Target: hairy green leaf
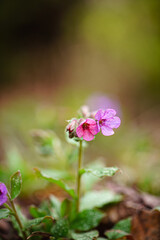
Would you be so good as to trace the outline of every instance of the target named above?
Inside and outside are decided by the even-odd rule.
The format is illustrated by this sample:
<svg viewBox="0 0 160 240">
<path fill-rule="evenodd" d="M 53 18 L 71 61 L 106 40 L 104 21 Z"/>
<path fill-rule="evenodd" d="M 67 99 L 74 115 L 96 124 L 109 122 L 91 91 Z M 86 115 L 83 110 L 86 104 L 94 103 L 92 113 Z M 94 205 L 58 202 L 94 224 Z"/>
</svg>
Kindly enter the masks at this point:
<svg viewBox="0 0 160 240">
<path fill-rule="evenodd" d="M 0 209 L 0 219 L 4 219 L 8 217 L 11 213 L 8 209 Z"/>
<path fill-rule="evenodd" d="M 71 237 L 75 240 L 92 240 L 98 237 L 99 235 L 98 231 L 94 230 L 95 231 L 92 231 L 84 233 L 76 233 L 72 232 L 71 235 Z"/>
<path fill-rule="evenodd" d="M 85 210 L 77 214 L 76 218 L 75 219 L 71 224 L 71 228 L 75 230 L 82 231 L 86 231 L 90 230 L 98 225 L 102 218 L 103 218 L 104 214 L 99 211 L 99 210 L 92 209 L 90 210 Z"/>
<path fill-rule="evenodd" d="M 106 177 L 106 176 L 110 177 L 114 175 L 116 174 L 114 173 L 116 173 L 120 170 L 116 167 L 107 167 L 109 168 L 105 168 L 91 169 L 81 169 L 80 172 L 81 175 L 85 173 L 89 173 L 93 174 L 93 175 L 98 177 L 101 178 Z"/>
<path fill-rule="evenodd" d="M 121 201 L 122 199 L 122 195 L 116 194 L 110 191 L 104 190 L 100 191 L 93 191 L 86 193 L 87 194 L 83 196 L 81 200 L 81 204 L 80 207 L 81 211 L 85 209 L 92 209 L 96 207 L 100 208 L 104 206 L 105 205 L 113 203 L 117 203 Z"/>
<path fill-rule="evenodd" d="M 31 227 L 35 225 L 42 224 L 40 223 L 44 222 L 45 219 L 48 218 L 52 220 L 53 221 L 55 220 L 50 216 L 46 216 L 44 217 L 37 218 L 30 220 L 29 220 L 25 223 L 25 227 L 26 229 Z"/>
<path fill-rule="evenodd" d="M 53 221 L 56 222 L 52 219 L 54 218 L 49 217 L 45 217 L 43 221 L 44 225 L 44 228 L 45 232 L 50 232 L 51 229 L 53 225 Z"/>
<path fill-rule="evenodd" d="M 12 175 L 11 178 L 11 198 L 12 200 L 16 198 L 20 193 L 22 185 L 22 179 L 20 171 L 18 171 Z"/>
<path fill-rule="evenodd" d="M 71 196 L 74 198 L 76 198 L 76 195 L 74 190 L 72 189 L 66 184 L 61 180 L 57 178 L 54 178 L 49 175 L 48 175 L 42 171 L 41 172 L 38 168 L 34 168 L 35 171 L 37 176 L 48 181 L 57 185 L 60 187 L 65 191 Z"/>
<path fill-rule="evenodd" d="M 69 229 L 69 224 L 67 219 L 59 219 L 53 226 L 51 230 L 52 235 L 57 239 L 57 238 L 66 237 L 67 237 Z"/>
</svg>

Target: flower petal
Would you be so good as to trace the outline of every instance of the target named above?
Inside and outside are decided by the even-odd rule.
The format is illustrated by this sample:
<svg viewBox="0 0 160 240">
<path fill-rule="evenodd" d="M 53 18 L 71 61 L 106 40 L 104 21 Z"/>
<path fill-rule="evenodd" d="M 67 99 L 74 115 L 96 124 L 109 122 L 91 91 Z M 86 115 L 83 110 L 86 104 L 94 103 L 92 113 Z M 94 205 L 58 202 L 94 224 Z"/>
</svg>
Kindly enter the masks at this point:
<svg viewBox="0 0 160 240">
<path fill-rule="evenodd" d="M 85 131 L 84 129 L 83 139 L 87 141 L 90 141 L 94 139 L 94 135 L 87 129 Z"/>
<path fill-rule="evenodd" d="M 3 194 L 0 196 L 0 206 L 4 204 L 7 200 L 7 198 L 8 200 L 7 195 Z"/>
<path fill-rule="evenodd" d="M 89 125 L 89 131 L 94 135 L 95 135 L 100 131 L 100 127 L 99 129 L 98 126 L 96 123 L 94 124 Z"/>
<path fill-rule="evenodd" d="M 98 132 L 100 132 L 100 126 L 98 120 L 97 123 Z"/>
<path fill-rule="evenodd" d="M 86 122 L 87 124 L 91 124 L 95 125 L 96 123 L 96 121 L 94 119 L 88 118 L 87 117 Z"/>
<path fill-rule="evenodd" d="M 84 132 L 82 125 L 82 124 L 78 126 L 76 130 L 77 136 L 80 138 L 83 136 Z"/>
<path fill-rule="evenodd" d="M 0 190 L 3 194 L 7 194 L 7 192 L 8 192 L 5 184 L 1 182 L 0 183 Z"/>
<path fill-rule="evenodd" d="M 121 122 L 120 118 L 118 117 L 112 117 L 114 118 L 107 119 L 105 122 L 105 126 L 108 126 L 110 128 L 118 128 L 120 126 Z"/>
<path fill-rule="evenodd" d="M 8 199 L 7 196 L 7 192 L 8 192 L 6 187 L 5 184 L 0 182 L 0 206 L 4 204 L 7 200 Z"/>
<path fill-rule="evenodd" d="M 115 116 L 116 115 L 116 111 L 113 109 L 107 109 L 104 114 L 103 119 L 107 119 Z"/>
<path fill-rule="evenodd" d="M 105 112 L 104 110 L 100 109 L 100 111 L 99 109 L 95 115 L 95 119 L 97 120 L 101 120 Z"/>
<path fill-rule="evenodd" d="M 101 128 L 102 134 L 105 136 L 110 136 L 114 134 L 114 131 L 110 128 L 106 126 L 103 125 Z"/>
</svg>

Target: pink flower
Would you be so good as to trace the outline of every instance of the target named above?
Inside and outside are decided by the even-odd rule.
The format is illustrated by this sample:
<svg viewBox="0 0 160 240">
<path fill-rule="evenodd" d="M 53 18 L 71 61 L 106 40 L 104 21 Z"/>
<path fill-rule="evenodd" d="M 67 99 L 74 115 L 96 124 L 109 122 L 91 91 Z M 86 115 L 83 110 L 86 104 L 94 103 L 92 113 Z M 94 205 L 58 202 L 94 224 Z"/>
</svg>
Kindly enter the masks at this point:
<svg viewBox="0 0 160 240">
<path fill-rule="evenodd" d="M 116 111 L 114 109 L 110 109 L 104 110 L 101 109 L 96 113 L 95 118 L 97 120 L 98 130 L 99 132 L 101 128 L 101 130 L 103 135 L 108 136 L 113 135 L 114 133 L 113 128 L 118 128 L 120 126 L 121 122 L 120 118 L 116 116 L 114 115 L 116 115 Z"/>
<path fill-rule="evenodd" d="M 95 136 L 98 132 L 98 127 L 96 121 L 92 119 L 88 118 L 86 120 L 82 121 L 78 127 L 77 127 L 76 131 L 77 135 L 80 139 L 82 136 L 84 140 L 89 141 L 93 140 L 94 138 L 94 134 Z"/>
</svg>

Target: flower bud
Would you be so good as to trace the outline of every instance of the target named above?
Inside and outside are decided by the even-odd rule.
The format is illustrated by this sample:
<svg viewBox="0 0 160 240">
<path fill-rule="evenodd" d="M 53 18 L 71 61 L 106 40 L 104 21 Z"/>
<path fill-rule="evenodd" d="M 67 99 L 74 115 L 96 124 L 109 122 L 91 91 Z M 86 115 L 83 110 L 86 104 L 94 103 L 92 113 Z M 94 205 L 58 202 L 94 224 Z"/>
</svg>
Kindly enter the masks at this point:
<svg viewBox="0 0 160 240">
<path fill-rule="evenodd" d="M 86 105 L 85 105 L 81 107 L 79 111 L 79 112 L 84 118 L 88 118 L 90 115 L 89 107 Z"/>
<path fill-rule="evenodd" d="M 76 130 L 76 129 L 78 126 L 78 120 L 76 119 L 72 119 L 69 123 L 66 128 L 66 130 L 69 134 L 69 138 L 77 137 Z"/>
<path fill-rule="evenodd" d="M 96 116 L 97 111 L 94 111 L 90 113 L 90 118 L 96 119 L 95 118 L 95 114 Z"/>
</svg>

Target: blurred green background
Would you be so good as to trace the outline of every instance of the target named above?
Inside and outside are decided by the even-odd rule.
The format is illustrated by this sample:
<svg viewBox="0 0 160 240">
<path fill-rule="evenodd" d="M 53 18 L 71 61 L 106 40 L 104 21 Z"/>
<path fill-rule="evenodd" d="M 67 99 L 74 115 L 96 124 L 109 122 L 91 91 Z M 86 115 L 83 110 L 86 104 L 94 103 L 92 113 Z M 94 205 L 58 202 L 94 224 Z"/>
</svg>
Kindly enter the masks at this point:
<svg viewBox="0 0 160 240">
<path fill-rule="evenodd" d="M 80 106 L 90 102 L 93 106 L 98 97 L 103 96 L 109 107 L 111 102 L 115 102 L 122 120 L 121 128 L 117 129 L 116 134 L 110 137 L 98 136 L 85 151 L 85 164 L 100 158 L 109 166 L 115 165 L 121 168 L 123 173 L 114 178 L 117 182 L 129 185 L 136 185 L 140 190 L 160 195 L 160 180 L 159 176 L 160 168 L 160 151 L 159 147 L 160 137 L 159 121 L 160 117 L 160 60 L 160 2 L 156 0 L 134 0 L 114 0 L 73 1 L 57 0 L 17 1 L 0 1 L 0 49 L 1 53 L 0 62 L 1 83 L 0 88 L 0 181 L 7 182 L 10 174 L 21 168 L 24 180 L 23 193 L 30 194 L 44 184 L 35 180 L 32 168 L 36 166 L 43 168 L 65 169 L 61 162 L 57 163 L 57 157 L 45 157 L 37 153 L 30 133 L 32 129 L 53 130 L 65 145 L 65 150 L 61 155 L 68 160 L 71 155 L 76 158 L 75 147 L 68 147 L 64 134 L 67 119 L 74 117 Z M 73 149 L 74 154 L 70 154 Z"/>
</svg>

